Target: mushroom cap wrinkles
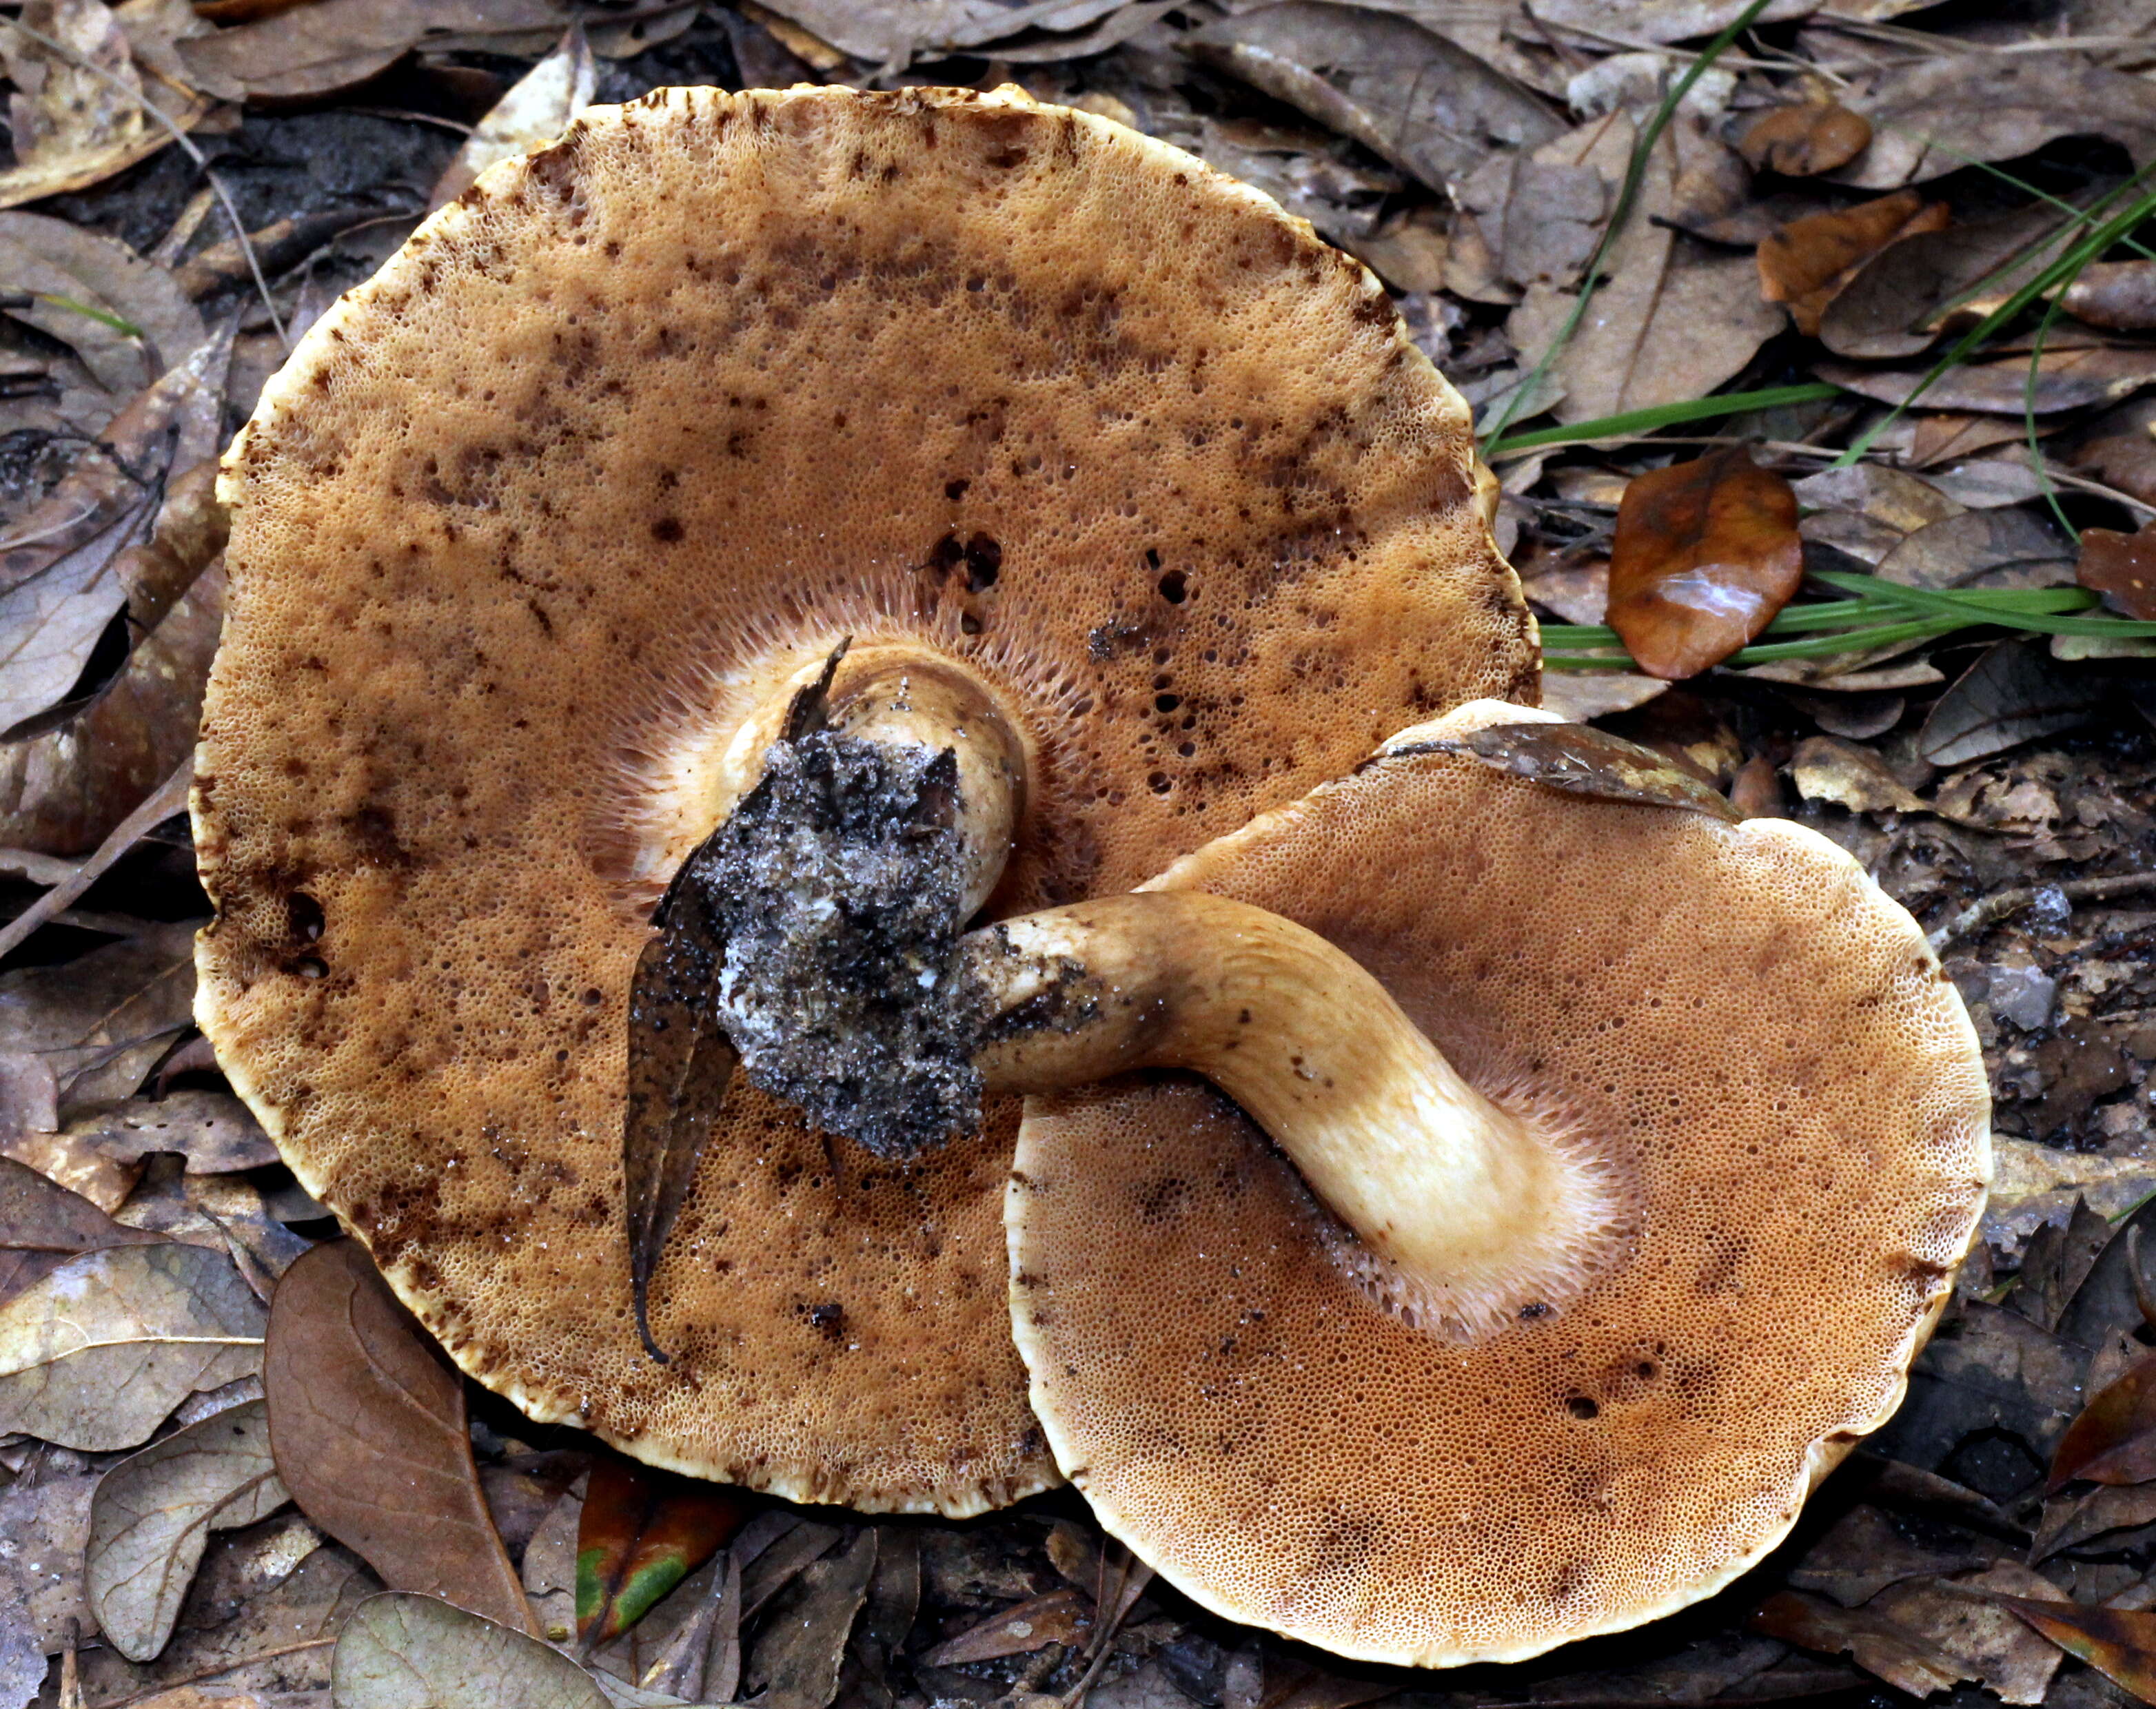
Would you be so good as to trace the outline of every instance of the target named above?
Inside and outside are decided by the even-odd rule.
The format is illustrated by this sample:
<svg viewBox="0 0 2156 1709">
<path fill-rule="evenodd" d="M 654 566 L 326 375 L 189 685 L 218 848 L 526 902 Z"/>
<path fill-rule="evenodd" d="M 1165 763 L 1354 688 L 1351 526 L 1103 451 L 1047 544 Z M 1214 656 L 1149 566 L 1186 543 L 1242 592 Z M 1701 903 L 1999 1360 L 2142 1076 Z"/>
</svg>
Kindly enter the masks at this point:
<svg viewBox="0 0 2156 1709">
<path fill-rule="evenodd" d="M 1195 887 L 1287 915 L 1356 957 L 1480 1091 L 1562 1116 L 1634 1192 L 1638 1231 L 1570 1301 L 1474 1339 L 1409 1328 L 1366 1295 L 1332 1255 L 1341 1237 L 1261 1133 L 1208 1085 L 1176 1075 L 1029 1099 L 1008 1197 L 1014 1329 L 1056 1457 L 1109 1529 L 1205 1606 L 1353 1657 L 1428 1666 L 1517 1659 L 1661 1615 L 1720 1588 L 1781 1540 L 1815 1481 L 1892 1413 L 1976 1228 L 1989 1173 L 1989 1087 L 1966 1012 L 1913 921 L 1826 839 L 1779 819 L 1734 825 L 1688 811 L 1571 796 L 1419 745 L 1535 713 L 1483 705 L 1402 735 L 1368 768 L 1187 856 L 1148 888 Z"/>
<path fill-rule="evenodd" d="M 1480 693 L 1534 693 L 1534 629 L 1480 507 L 1466 410 L 1407 340 L 1376 281 L 1257 193 L 1110 122 L 999 91 L 675 90 L 588 114 L 557 146 L 491 170 L 308 332 L 227 459 L 232 603 L 206 704 L 194 810 L 202 870 L 220 912 L 201 941 L 199 1016 L 228 1070 L 304 1182 L 350 1226 L 463 1368 L 540 1419 L 580 1422 L 645 1460 L 808 1499 L 963 1514 L 1055 1481 L 1008 1336 L 999 1198 L 1017 1106 L 1002 1106 L 979 1136 L 909 1165 L 874 1164 L 737 1081 L 652 1290 L 665 1368 L 644 1355 L 631 1323 L 620 1168 L 626 994 L 652 902 L 725 808 L 720 758 L 749 716 L 850 634 L 858 657 L 888 643 L 924 644 L 976 672 L 1027 748 L 1030 774 L 995 913 L 1128 887 L 1182 851 L 1342 770 L 1389 730 Z"/>
</svg>

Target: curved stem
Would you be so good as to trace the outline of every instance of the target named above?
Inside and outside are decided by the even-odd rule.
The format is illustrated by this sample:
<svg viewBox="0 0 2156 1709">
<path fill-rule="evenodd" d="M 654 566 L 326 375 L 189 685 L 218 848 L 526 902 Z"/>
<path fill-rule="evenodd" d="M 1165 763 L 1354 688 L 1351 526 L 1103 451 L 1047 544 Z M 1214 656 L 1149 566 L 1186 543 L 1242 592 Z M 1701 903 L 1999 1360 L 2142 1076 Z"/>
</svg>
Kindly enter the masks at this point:
<svg viewBox="0 0 2156 1709">
<path fill-rule="evenodd" d="M 1235 1099 L 1291 1160 L 1314 1194 L 1352 1231 L 1378 1290 L 1406 1309 L 1471 1329 L 1487 1328 L 1572 1292 L 1630 1223 L 1622 1188 L 1563 1111 L 1490 1098 L 1469 1084 L 1365 969 L 1323 938 L 1263 909 L 1200 893 L 1159 891 L 1101 899 L 1004 921 L 968 936 L 963 944 L 964 975 L 984 993 L 991 1014 L 975 1060 L 988 1089 L 1034 1092 L 1072 1087 L 1134 1068 L 1182 1067 L 1201 1072 Z"/>
</svg>

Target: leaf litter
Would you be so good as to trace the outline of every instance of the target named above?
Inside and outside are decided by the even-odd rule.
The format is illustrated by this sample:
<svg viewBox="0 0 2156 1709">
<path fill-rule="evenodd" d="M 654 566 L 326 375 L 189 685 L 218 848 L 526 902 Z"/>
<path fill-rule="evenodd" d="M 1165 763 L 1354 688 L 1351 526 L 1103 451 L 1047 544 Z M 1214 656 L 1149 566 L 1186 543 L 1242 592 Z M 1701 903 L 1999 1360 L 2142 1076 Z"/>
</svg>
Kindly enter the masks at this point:
<svg viewBox="0 0 2156 1709">
<path fill-rule="evenodd" d="M 2134 656 L 2138 533 L 2156 503 L 2145 230 L 2058 271 L 2076 244 L 2144 195 L 2156 115 L 2132 8 L 2036 0 L 2012 22 L 1856 0 L 1768 6 L 1677 88 L 1744 5 L 1717 0 L 1365 7 L 891 0 L 651 7 L 396 0 L 33 0 L 2 47 L 15 121 L 0 223 L 0 599 L 12 598 L 0 753 L 0 1345 L 26 1361 L 1 1383 L 0 1703 L 736 1702 L 797 1709 L 1100 1701 L 1112 1709 L 1338 1709 L 1406 1691 L 1450 1709 L 1791 1701 L 1895 1687 L 2065 1709 L 2107 1709 L 2156 1667 L 2156 1506 L 2134 1399 L 2149 1344 L 2124 1251 L 2156 1180 L 2149 1065 L 2156 1058 L 2156 661 Z M 204 466 L 303 323 L 488 157 L 552 136 L 579 106 L 672 82 L 1002 80 L 1136 124 L 1254 181 L 1372 265 L 1494 435 L 1509 539 L 1548 625 L 1549 699 L 1604 727 L 1519 726 L 1480 757 L 1597 793 L 1725 814 L 1785 813 L 1845 844 L 1932 930 L 1987 1049 L 2002 1161 L 1985 1239 L 1894 1423 L 1823 1488 L 1788 1548 L 1697 1616 L 1471 1680 L 1331 1664 L 1219 1622 L 1153 1583 L 1064 1494 L 978 1522 L 865 1521 L 655 1482 L 573 1431 L 530 1424 L 450 1372 L 242 1114 L 190 1028 L 189 924 L 205 913 L 177 808 L 223 592 Z M 1702 466 L 1776 494 L 1743 552 L 1620 519 Z M 1636 593 L 1692 576 L 1742 624 L 1658 619 L 1672 681 L 1640 674 Z M 151 105 L 243 191 L 248 240 L 214 217 L 215 194 Z M 119 1329 L 111 1346 L 62 1342 L 64 1320 Z M 145 398 L 192 357 L 185 407 Z M 1898 606 L 1851 572 L 1950 606 Z M 579 1534 L 597 1548 L 579 1633 Z"/>
</svg>

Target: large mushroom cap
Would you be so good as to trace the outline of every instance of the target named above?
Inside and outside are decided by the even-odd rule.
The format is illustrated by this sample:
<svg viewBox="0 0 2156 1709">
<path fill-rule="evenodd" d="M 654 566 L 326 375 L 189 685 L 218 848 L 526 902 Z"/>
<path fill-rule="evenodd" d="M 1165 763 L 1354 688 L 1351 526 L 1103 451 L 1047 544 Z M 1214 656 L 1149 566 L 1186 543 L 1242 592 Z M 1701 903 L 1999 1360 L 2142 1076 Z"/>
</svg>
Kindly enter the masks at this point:
<svg viewBox="0 0 2156 1709">
<path fill-rule="evenodd" d="M 1115 1082 L 1029 1103 L 1009 1192 L 1014 1323 L 1056 1457 L 1110 1529 L 1206 1606 L 1351 1656 L 1426 1666 L 1521 1657 L 1662 1614 L 1726 1584 L 1784 1537 L 1815 1481 L 1891 1413 L 1976 1226 L 1989 1168 L 1987 1082 L 1966 1014 L 1915 926 L 1841 850 L 1802 827 L 1570 796 L 1421 745 L 1527 712 L 1478 706 L 1398 739 L 1399 752 L 1184 859 L 1155 888 L 1197 887 L 1289 916 L 1350 953 L 1486 1093 L 1562 1113 L 1634 1193 L 1637 1234 L 1566 1302 L 1471 1339 L 1407 1327 L 1352 1280 L 1297 1178 L 1234 1106 L 1196 1081 Z"/>
<path fill-rule="evenodd" d="M 367 1241 L 393 1283 L 467 1370 L 542 1419 L 579 1420 L 647 1460 L 809 1498 L 965 1512 L 1053 1481 L 1007 1334 L 999 1198 L 1015 1105 L 974 1139 L 911 1166 L 870 1164 L 737 1083 L 653 1287 L 653 1325 L 673 1364 L 647 1358 L 631 1324 L 620 1173 L 626 993 L 652 903 L 727 805 L 721 759 L 745 720 L 850 634 L 857 657 L 910 638 L 977 672 L 1027 747 L 1031 773 L 996 912 L 1129 886 L 1178 854 L 1341 771 L 1389 730 L 1479 693 L 1533 693 L 1533 627 L 1478 508 L 1466 411 L 1408 341 L 1376 282 L 1260 196 L 1116 125 L 1008 93 L 675 90 L 587 115 L 557 146 L 492 171 L 310 331 L 228 460 L 232 604 L 206 707 L 196 812 L 203 872 L 220 910 L 201 950 L 203 1025 L 300 1177 Z"/>
</svg>

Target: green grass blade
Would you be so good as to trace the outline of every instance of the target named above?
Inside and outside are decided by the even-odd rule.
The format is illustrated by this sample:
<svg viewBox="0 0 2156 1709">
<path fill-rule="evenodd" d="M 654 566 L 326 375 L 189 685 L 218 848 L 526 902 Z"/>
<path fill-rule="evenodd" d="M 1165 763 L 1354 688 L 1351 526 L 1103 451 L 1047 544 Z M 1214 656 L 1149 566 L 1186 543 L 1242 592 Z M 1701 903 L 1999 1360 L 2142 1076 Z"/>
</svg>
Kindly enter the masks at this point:
<svg viewBox="0 0 2156 1709">
<path fill-rule="evenodd" d="M 1592 442 L 1601 439 L 1635 437 L 1672 425 L 1722 417 L 1748 411 L 1828 399 L 1841 394 L 1841 388 L 1821 381 L 1705 398 L 1650 407 L 1575 423 L 1496 437 L 1486 441 L 1483 453 L 1486 460 L 1543 447 Z"/>
<path fill-rule="evenodd" d="M 1770 0 L 1750 0 L 1741 13 L 1714 38 L 1666 92 L 1633 149 L 1614 207 L 1582 275 L 1580 290 L 1572 309 L 1548 347 L 1488 431 L 1491 443 L 1501 442 L 1522 398 L 1528 396 L 1574 335 L 1598 285 L 1602 265 L 1629 220 L 1639 195 L 1650 154 L 1674 116 L 1683 98 L 1728 46 L 1764 12 Z"/>
<path fill-rule="evenodd" d="M 46 293 L 33 293 L 37 300 L 85 317 L 111 328 L 126 336 L 140 339 L 146 336 L 139 327 L 119 316 L 62 295 Z"/>
</svg>

